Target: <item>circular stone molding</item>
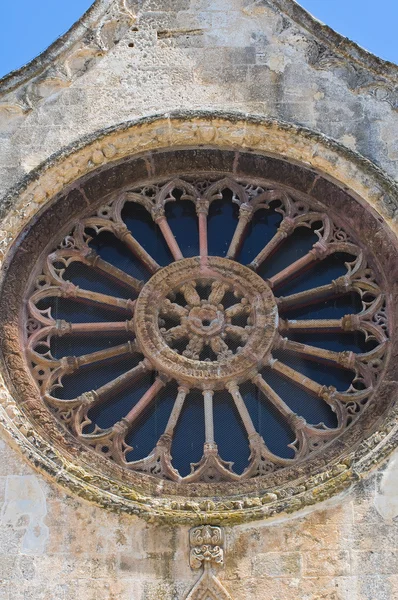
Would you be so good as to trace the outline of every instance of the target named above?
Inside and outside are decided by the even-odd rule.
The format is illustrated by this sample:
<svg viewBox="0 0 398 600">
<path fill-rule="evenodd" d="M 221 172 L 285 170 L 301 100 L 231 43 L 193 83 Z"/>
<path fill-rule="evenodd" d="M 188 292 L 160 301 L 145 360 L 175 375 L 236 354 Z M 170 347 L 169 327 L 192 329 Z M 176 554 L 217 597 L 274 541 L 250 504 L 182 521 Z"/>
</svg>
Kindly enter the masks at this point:
<svg viewBox="0 0 398 600">
<path fill-rule="evenodd" d="M 342 491 L 386 457 L 398 444 L 398 429 L 393 405 L 397 395 L 397 283 L 398 279 L 397 238 L 398 192 L 394 184 L 372 164 L 352 152 L 312 132 L 289 125 L 233 114 L 187 114 L 155 117 L 104 131 L 59 154 L 33 173 L 4 201 L 5 210 L 0 237 L 0 257 L 2 261 L 0 324 L 2 367 L 0 421 L 11 439 L 36 467 L 79 495 L 107 508 L 141 515 L 148 520 L 191 524 L 201 522 L 232 524 L 298 510 Z M 291 467 L 274 472 L 269 477 L 218 484 L 202 482 L 183 486 L 136 472 L 130 472 L 78 442 L 51 414 L 39 395 L 26 363 L 21 342 L 21 308 L 28 280 L 37 263 L 51 251 L 47 231 L 58 232 L 61 241 L 75 221 L 121 189 L 151 177 L 162 179 L 194 170 L 212 172 L 240 179 L 257 177 L 327 207 L 338 223 L 340 214 L 356 239 L 365 240 L 382 288 L 387 290 L 390 334 L 385 356 L 385 369 L 371 407 L 362 414 L 362 428 L 349 428 L 324 452 Z M 209 256 L 205 267 L 199 258 L 181 259 L 156 272 L 143 287 L 136 302 L 136 336 L 147 360 L 156 362 L 159 372 L 168 372 L 187 387 L 202 377 L 204 395 L 208 386 L 217 389 L 246 380 L 267 355 L 278 334 L 277 302 L 270 286 L 251 269 L 228 259 Z M 219 284 L 239 288 L 241 301 L 250 305 L 251 326 L 241 350 L 228 353 L 221 363 L 206 362 L 206 374 L 198 373 L 198 362 L 185 353 L 177 353 L 169 342 L 169 336 L 156 316 L 168 303 L 173 294 L 188 282 L 205 280 L 213 291 Z M 217 344 L 227 332 L 228 316 L 224 305 L 209 294 L 198 303 L 187 303 L 180 324 L 200 340 Z"/>
<path fill-rule="evenodd" d="M 137 300 L 135 311 L 135 331 L 139 345 L 143 348 L 144 355 L 155 364 L 158 372 L 165 373 L 187 387 L 196 387 L 203 390 L 210 389 L 216 390 L 226 388 L 230 382 L 240 383 L 249 379 L 251 371 L 255 375 L 257 365 L 261 363 L 269 350 L 277 329 L 278 318 L 275 299 L 270 288 L 265 281 L 250 269 L 238 263 L 219 257 L 208 257 L 205 264 L 201 264 L 201 259 L 197 257 L 177 261 L 158 271 L 143 288 Z M 250 315 L 253 326 L 239 353 L 226 350 L 226 355 L 221 362 L 217 361 L 206 362 L 193 359 L 193 351 L 185 350 L 181 356 L 167 344 L 167 331 L 159 329 L 158 320 L 159 311 L 167 314 L 168 307 L 173 305 L 169 297 L 180 289 L 193 293 L 193 298 L 188 304 L 189 309 L 179 319 L 179 326 L 186 328 L 187 334 L 201 342 L 213 342 L 217 347 L 228 333 L 230 319 L 221 301 L 226 291 L 235 291 L 239 296 L 241 305 L 251 306 Z M 185 286 L 190 286 L 198 282 L 207 283 L 210 289 L 210 301 L 205 299 L 199 302 L 196 296 L 196 287 L 186 290 Z"/>
</svg>

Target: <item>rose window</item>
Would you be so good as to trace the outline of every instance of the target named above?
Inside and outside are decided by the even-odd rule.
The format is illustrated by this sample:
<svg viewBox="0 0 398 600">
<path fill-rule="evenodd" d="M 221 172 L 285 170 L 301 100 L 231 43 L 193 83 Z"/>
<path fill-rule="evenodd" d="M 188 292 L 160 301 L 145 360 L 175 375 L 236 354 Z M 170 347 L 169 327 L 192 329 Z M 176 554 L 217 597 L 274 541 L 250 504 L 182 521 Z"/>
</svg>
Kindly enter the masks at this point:
<svg viewBox="0 0 398 600">
<path fill-rule="evenodd" d="M 385 364 L 388 344 L 388 317 L 385 293 L 373 259 L 362 243 L 317 200 L 269 183 L 214 174 L 201 177 L 188 175 L 125 188 L 69 225 L 57 242 L 51 242 L 32 274 L 27 294 L 24 331 L 26 359 L 44 404 L 60 423 L 77 440 L 125 469 L 181 483 L 248 480 L 299 464 L 320 453 L 357 421 L 371 402 Z"/>
</svg>

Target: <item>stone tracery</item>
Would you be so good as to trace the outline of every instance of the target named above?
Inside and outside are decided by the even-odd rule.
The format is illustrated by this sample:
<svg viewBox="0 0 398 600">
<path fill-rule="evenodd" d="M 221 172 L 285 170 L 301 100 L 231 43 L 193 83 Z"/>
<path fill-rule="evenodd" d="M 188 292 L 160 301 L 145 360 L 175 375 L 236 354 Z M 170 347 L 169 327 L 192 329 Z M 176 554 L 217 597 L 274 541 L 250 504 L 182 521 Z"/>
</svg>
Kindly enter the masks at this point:
<svg viewBox="0 0 398 600">
<path fill-rule="evenodd" d="M 388 336 L 385 297 L 361 247 L 318 206 L 279 189 L 227 178 L 199 181 L 179 178 L 123 192 L 92 215 L 78 222 L 54 251 L 49 254 L 28 298 L 27 341 L 27 358 L 44 400 L 78 439 L 125 467 L 175 481 L 193 482 L 230 481 L 253 478 L 305 459 L 338 436 L 358 418 L 371 397 L 384 365 Z M 187 397 L 193 387 L 202 390 L 205 419 L 205 441 L 202 459 L 191 465 L 191 473 L 183 478 L 172 464 L 171 449 L 174 430 Z M 251 450 L 249 464 L 241 475 L 234 472 L 232 463 L 220 457 L 214 436 L 213 395 L 215 390 L 226 390 L 235 406 L 244 425 Z M 178 393 L 165 430 L 152 453 L 144 459 L 129 461 L 126 456 L 130 449 L 125 438 L 170 378 L 178 383 Z M 283 458 L 271 452 L 255 428 L 239 389 L 244 381 L 251 381 L 294 432 L 294 459 Z M 141 358 L 136 365 L 109 383 L 71 399 L 59 399 L 55 393 L 65 375 L 72 375 L 79 370 L 124 355 L 136 355 Z M 322 423 L 310 424 L 292 410 L 266 380 L 270 370 L 326 403 L 337 416 L 337 427 L 329 428 Z M 122 219 L 122 208 L 129 202 L 143 205 L 158 226 L 175 262 L 163 268 L 137 240 Z M 231 190 L 232 202 L 239 206 L 239 218 L 225 258 L 208 256 L 207 217 L 211 203 L 221 198 L 225 189 Z M 88 433 L 91 409 L 134 383 L 147 372 L 158 373 L 152 384 L 124 418 L 105 430 L 96 426 Z M 199 257 L 185 259 L 165 215 L 165 205 L 176 200 L 177 189 L 183 201 L 193 202 L 197 213 L 199 236 Z M 327 284 L 282 297 L 277 288 L 334 253 L 343 253 L 352 257 L 346 263 L 347 273 Z M 344 393 L 313 381 L 274 356 L 279 350 L 318 362 L 325 362 L 354 373 L 352 383 Z M 56 360 L 51 352 L 52 337 L 100 333 L 110 335 L 122 332 L 130 335 L 126 343 L 79 357 L 65 356 Z M 124 320 L 101 323 L 76 323 L 57 320 L 42 302 L 52 298 L 73 298 L 85 304 L 106 307 L 124 316 Z M 147 271 L 150 280 L 144 283 L 101 258 L 90 246 L 90 242 L 103 232 L 109 232 L 129 249 Z M 314 333 L 359 331 L 375 344 L 371 351 L 359 354 L 326 350 L 288 338 L 297 332 Z M 257 273 L 288 237 L 301 227 L 310 228 L 318 239 L 308 252 L 265 281 Z M 254 214 L 261 209 L 278 212 L 282 219 L 275 233 L 247 267 L 239 263 L 239 252 Z M 358 293 L 362 304 L 361 312 L 345 314 L 341 319 L 296 320 L 287 318 L 289 310 L 350 293 Z M 127 299 L 79 288 L 65 276 L 68 267 L 75 262 L 85 265 L 98 275 L 130 290 Z M 234 295 L 234 301 L 227 306 L 224 297 Z"/>
</svg>

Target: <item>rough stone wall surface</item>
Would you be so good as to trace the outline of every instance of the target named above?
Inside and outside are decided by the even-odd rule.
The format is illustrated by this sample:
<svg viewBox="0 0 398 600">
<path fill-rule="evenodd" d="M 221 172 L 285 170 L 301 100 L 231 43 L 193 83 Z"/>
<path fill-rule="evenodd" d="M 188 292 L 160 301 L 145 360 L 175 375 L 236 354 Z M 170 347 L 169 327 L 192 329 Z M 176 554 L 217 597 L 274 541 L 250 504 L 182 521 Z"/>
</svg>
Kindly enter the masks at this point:
<svg viewBox="0 0 398 600">
<path fill-rule="evenodd" d="M 182 600 L 198 578 L 198 574 L 190 570 L 188 532 L 186 527 L 158 527 L 131 516 L 109 513 L 67 493 L 38 475 L 3 442 L 0 447 L 0 599 L 8 600 Z M 225 564 L 217 575 L 234 600 L 394 600 L 398 594 L 398 509 L 396 495 L 398 483 L 398 458 L 397 454 L 385 469 L 356 485 L 352 491 L 304 514 L 297 514 L 275 521 L 260 522 L 226 529 Z"/>
<path fill-rule="evenodd" d="M 178 109 L 237 110 L 304 125 L 343 143 L 382 167 L 392 177 L 396 177 L 398 157 L 398 100 L 394 96 L 394 70 L 378 71 L 319 40 L 312 30 L 292 18 L 295 10 L 282 10 L 291 0 L 143 0 L 135 2 L 115 2 L 92 35 L 76 36 L 75 45 L 56 55 L 50 67 L 43 65 L 36 78 L 0 87 L 0 190 L 1 194 L 53 153 L 92 132 L 133 118 Z M 5 442 L 0 442 L 0 600 L 182 600 L 199 576 L 189 568 L 188 528 L 158 528 L 133 517 L 110 514 L 66 493 L 32 470 Z M 392 600 L 398 597 L 398 454 L 385 466 L 343 496 L 303 514 L 226 530 L 225 566 L 218 575 L 234 600 Z"/>
<path fill-rule="evenodd" d="M 390 90 L 397 84 L 319 41 L 313 34 L 267 0 L 144 0 L 128 4 L 130 15 L 127 27 L 120 32 L 109 26 L 101 30 L 101 42 L 83 38 L 78 44 L 79 48 L 66 51 L 55 59 L 51 67 L 27 85 L 20 85 L 10 91 L 8 87 L 0 98 L 0 193 L 16 183 L 18 179 L 60 148 L 89 133 L 135 117 L 178 109 L 228 109 L 264 115 L 307 126 L 341 142 L 383 167 L 391 176 L 395 176 L 398 158 L 397 112 L 398 100 Z"/>
</svg>

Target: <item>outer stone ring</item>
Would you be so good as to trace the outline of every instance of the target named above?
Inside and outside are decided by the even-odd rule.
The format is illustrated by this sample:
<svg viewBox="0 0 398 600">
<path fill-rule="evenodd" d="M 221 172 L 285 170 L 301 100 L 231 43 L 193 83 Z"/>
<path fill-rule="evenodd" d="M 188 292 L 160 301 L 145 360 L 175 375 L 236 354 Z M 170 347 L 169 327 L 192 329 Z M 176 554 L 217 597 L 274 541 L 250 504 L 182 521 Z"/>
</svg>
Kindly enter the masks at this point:
<svg viewBox="0 0 398 600">
<path fill-rule="evenodd" d="M 246 118 L 173 116 L 104 132 L 104 136 L 60 156 L 44 170 L 37 170 L 15 194 L 14 206 L 2 224 L 7 236 L 1 240 L 0 256 L 8 252 L 1 281 L 0 332 L 6 430 L 31 460 L 69 489 L 107 507 L 180 523 L 206 521 L 229 523 L 273 515 L 297 509 L 333 495 L 373 467 L 396 446 L 397 432 L 393 404 L 396 397 L 396 302 L 389 292 L 397 282 L 396 237 L 387 215 L 387 199 L 395 200 L 395 189 L 388 180 L 362 160 L 330 141 L 290 126 Z M 229 322 L 230 290 L 220 302 L 208 300 L 215 280 L 209 280 L 202 295 L 202 276 L 194 279 L 201 305 L 189 305 L 179 280 L 156 301 L 156 318 L 148 316 L 162 351 L 159 356 L 144 344 L 137 315 L 147 289 L 170 268 L 158 265 L 141 248 L 120 219 L 124 201 L 141 203 L 167 240 L 177 269 L 192 260 L 197 269 L 207 255 L 199 251 L 200 259 L 184 259 L 167 232 L 165 204 L 173 201 L 173 189 L 181 190 L 179 198 L 194 205 L 203 234 L 207 211 L 226 189 L 228 198 L 239 211 L 239 225 L 223 262 L 241 261 L 259 274 L 277 245 L 303 226 L 318 232 L 313 249 L 280 272 L 263 276 L 275 299 L 280 316 L 270 349 L 259 346 L 263 351 L 261 368 L 247 351 L 253 343 L 252 312 L 243 312 Z M 208 416 L 213 382 L 215 412 L 221 395 L 234 405 L 245 428 L 250 449 L 248 467 L 240 471 L 229 462 L 235 458 L 211 441 L 211 422 L 207 428 L 203 456 L 188 475 L 177 471 L 173 441 L 183 429 L 176 421 L 195 393 Z M 175 376 L 180 383 L 157 443 L 145 458 L 126 452 L 131 435 L 140 426 L 139 409 L 162 406 L 156 395 L 164 391 Z M 294 435 L 293 459 L 276 456 L 267 437 L 270 422 L 264 418 L 256 433 L 256 407 L 250 423 L 250 406 L 245 404 L 245 389 L 255 385 L 261 407 L 266 403 Z M 315 288 L 308 286 L 288 296 L 280 287 L 295 274 L 324 263 L 333 252 L 351 254 L 346 273 Z M 113 269 L 89 248 L 89 238 L 112 235 L 141 259 L 150 276 Z M 255 256 L 239 257 L 239 244 L 260 207 L 275 209 L 282 219 L 274 238 Z M 337 424 L 328 426 L 291 408 L 271 386 L 275 374 L 330 408 Z M 59 380 L 67 381 L 102 360 L 114 365 L 119 355 L 127 362 L 126 370 L 104 385 L 95 378 L 88 392 L 57 394 Z M 334 319 L 297 317 L 286 314 L 329 294 L 337 298 L 347 293 L 358 295 L 365 302 Z M 335 389 L 328 373 L 320 384 L 285 364 L 289 355 L 355 373 L 353 386 Z M 95 422 L 96 407 L 110 408 L 118 392 L 134 391 L 139 378 L 147 378 L 141 399 L 137 394 L 112 427 L 90 427 L 87 418 Z M 62 270 L 78 263 L 99 273 L 98 286 L 105 276 L 131 290 L 124 295 L 72 284 Z M 334 334 L 366 336 L 375 348 L 354 353 L 344 344 L 340 351 L 311 347 L 311 339 Z M 98 305 L 113 313 L 99 322 L 47 314 L 53 297 L 53 304 Z M 79 354 L 78 335 L 93 337 L 108 336 L 102 350 Z M 178 326 L 189 329 L 189 339 L 196 337 L 199 345 L 192 348 L 172 330 Z M 72 348 L 52 357 L 46 344 L 59 340 Z M 240 385 L 231 376 L 218 380 L 225 364 L 237 364 L 233 376 L 243 377 Z M 169 302 L 188 310 L 170 322 L 167 307 Z M 98 170 L 90 157 L 102 147 L 105 164 Z M 233 342 L 223 336 L 228 325 L 242 328 Z M 198 375 L 196 392 L 187 388 L 193 369 Z M 169 373 L 163 367 L 163 355 L 172 357 Z M 253 369 L 247 369 L 234 362 L 242 356 Z M 110 161 L 106 160 L 111 143 L 118 154 Z M 209 377 L 210 385 L 202 385 L 202 367 Z M 214 148 L 209 147 L 208 131 L 214 131 Z M 16 227 L 22 234 L 11 248 L 10 241 L 16 237 Z M 233 302 L 245 305 L 245 292 Z M 211 348 L 220 340 L 229 347 Z M 102 376 L 104 362 L 94 372 Z M 215 253 L 209 245 L 209 264 Z M 149 161 L 139 152 L 151 153 Z"/>
</svg>

